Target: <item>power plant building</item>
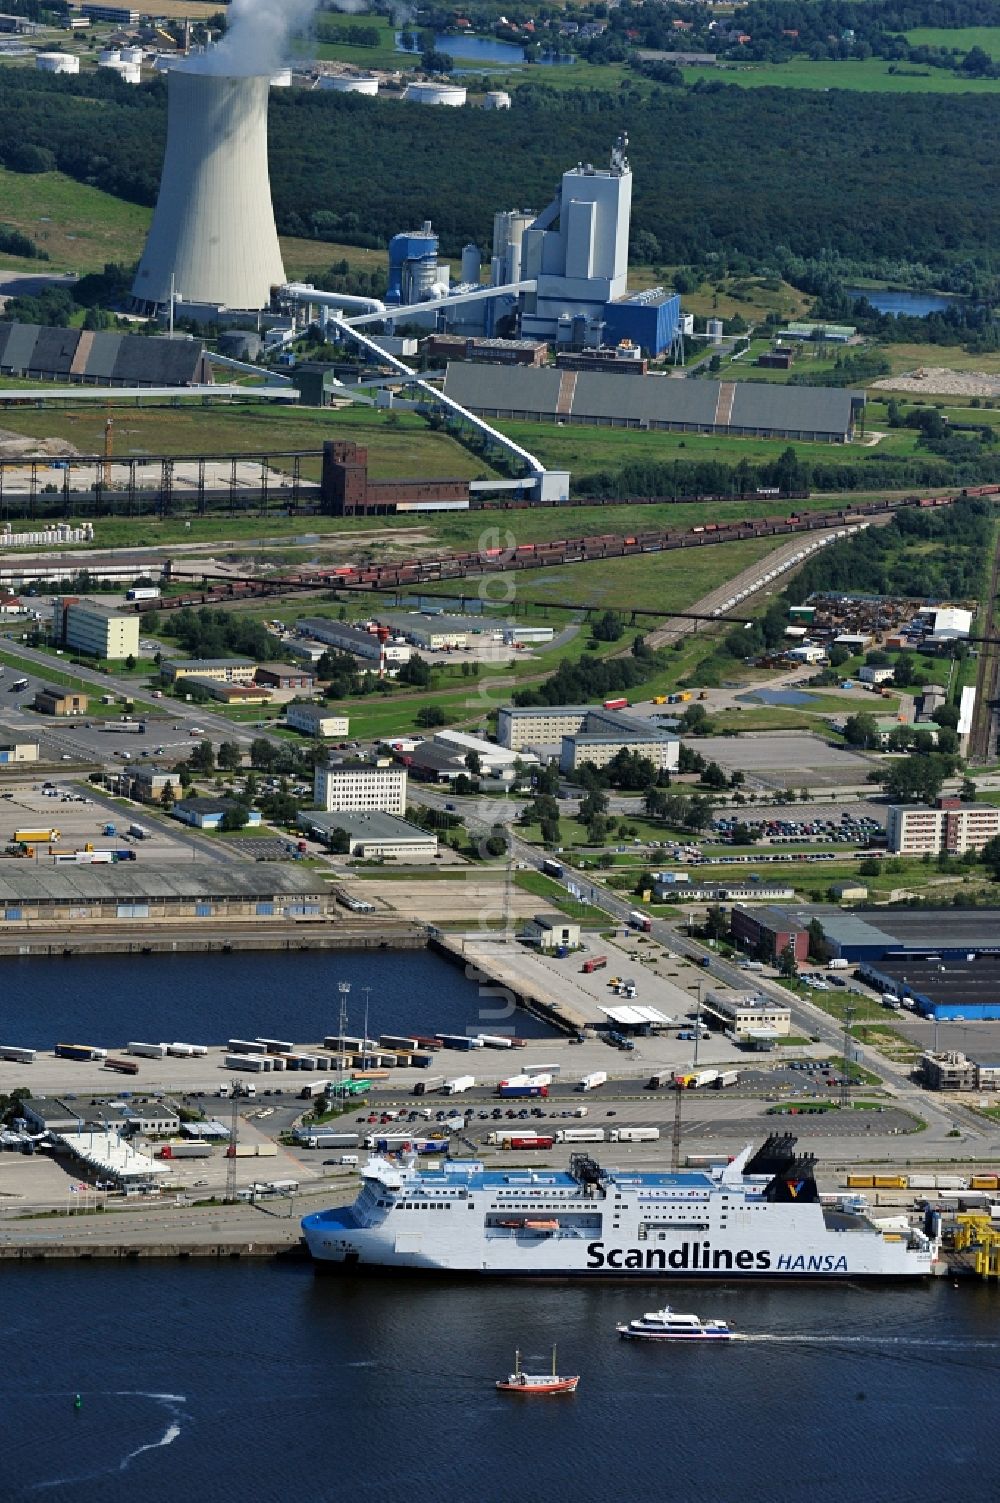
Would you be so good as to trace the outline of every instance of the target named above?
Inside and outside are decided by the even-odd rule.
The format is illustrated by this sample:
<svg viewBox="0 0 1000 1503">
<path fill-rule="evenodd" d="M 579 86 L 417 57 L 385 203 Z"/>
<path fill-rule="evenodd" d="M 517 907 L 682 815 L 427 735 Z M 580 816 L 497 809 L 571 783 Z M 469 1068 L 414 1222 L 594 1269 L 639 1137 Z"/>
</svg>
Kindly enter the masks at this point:
<svg viewBox="0 0 1000 1503">
<path fill-rule="evenodd" d="M 177 313 L 208 320 L 226 312 L 260 311 L 269 305 L 272 288 L 286 282 L 270 196 L 267 149 L 268 76 L 230 76 L 181 65 L 169 69 L 167 140 L 157 205 L 133 287 L 133 296 L 147 308 L 164 308 L 173 300 Z"/>
</svg>

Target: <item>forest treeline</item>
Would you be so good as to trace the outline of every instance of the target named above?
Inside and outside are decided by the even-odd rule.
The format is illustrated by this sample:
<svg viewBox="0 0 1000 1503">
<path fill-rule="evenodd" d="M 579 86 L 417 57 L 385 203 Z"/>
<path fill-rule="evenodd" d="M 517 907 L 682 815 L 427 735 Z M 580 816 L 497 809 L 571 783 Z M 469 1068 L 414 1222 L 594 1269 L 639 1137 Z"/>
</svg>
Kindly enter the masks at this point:
<svg viewBox="0 0 1000 1503">
<path fill-rule="evenodd" d="M 647 262 L 692 262 L 715 250 L 763 259 L 781 245 L 796 257 L 897 257 L 940 265 L 964 258 L 989 259 L 1000 240 L 1000 203 L 995 174 L 995 101 L 983 96 L 950 97 L 758 89 L 747 91 L 715 82 L 641 97 L 632 91 L 555 91 L 523 84 L 511 112 L 423 109 L 416 129 L 409 105 L 329 92 L 273 91 L 270 109 L 271 181 L 278 227 L 285 234 L 382 247 L 394 233 L 430 218 L 452 256 L 470 239 L 487 249 L 495 210 L 518 206 L 545 207 L 566 168 L 583 159 L 603 165 L 617 131 L 628 128 L 634 179 L 633 241 Z M 163 80 L 129 89 L 103 70 L 71 79 L 7 69 L 0 76 L 0 162 L 16 171 L 37 172 L 55 169 L 128 200 L 155 203 L 165 138 L 166 86 Z"/>
</svg>

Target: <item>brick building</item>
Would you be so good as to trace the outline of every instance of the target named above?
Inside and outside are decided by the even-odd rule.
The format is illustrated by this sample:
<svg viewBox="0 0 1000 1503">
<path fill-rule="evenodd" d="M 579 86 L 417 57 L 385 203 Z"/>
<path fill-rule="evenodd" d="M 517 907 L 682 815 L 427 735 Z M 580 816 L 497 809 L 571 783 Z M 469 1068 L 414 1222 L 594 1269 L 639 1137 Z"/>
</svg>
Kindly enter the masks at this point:
<svg viewBox="0 0 1000 1503">
<path fill-rule="evenodd" d="M 381 514 L 425 509 L 442 510 L 468 510 L 470 492 L 469 481 L 458 479 L 373 480 L 368 477 L 368 449 L 352 442 L 339 440 L 324 442 L 321 490 L 322 511 L 329 515 Z"/>
<path fill-rule="evenodd" d="M 786 909 L 775 907 L 748 909 L 737 905 L 731 909 L 731 929 L 733 938 L 738 945 L 754 954 L 774 962 L 790 944 L 797 961 L 802 962 L 808 958 L 809 936 L 806 924 Z"/>
</svg>

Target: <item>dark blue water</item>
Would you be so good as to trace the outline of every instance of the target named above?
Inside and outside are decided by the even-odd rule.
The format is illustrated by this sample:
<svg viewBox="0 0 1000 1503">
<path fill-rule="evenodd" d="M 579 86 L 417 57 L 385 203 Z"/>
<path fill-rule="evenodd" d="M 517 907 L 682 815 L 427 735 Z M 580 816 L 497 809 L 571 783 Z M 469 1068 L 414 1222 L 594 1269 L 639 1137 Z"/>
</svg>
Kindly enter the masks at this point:
<svg viewBox="0 0 1000 1503">
<path fill-rule="evenodd" d="M 339 982 L 350 983 L 348 1032 L 361 1033 L 364 1021 L 364 987 L 369 987 L 370 1033 L 451 1032 L 506 1030 L 524 1037 L 554 1037 L 547 1025 L 485 993 L 461 969 L 430 951 L 405 952 L 267 952 L 224 955 L 144 955 L 73 958 L 0 958 L 0 1042 L 47 1049 L 63 1039 L 116 1047 L 133 1039 L 220 1043 L 231 1037 L 286 1037 L 295 1042 L 316 1041 L 339 1027 Z"/>
<path fill-rule="evenodd" d="M 995 1427 L 1000 1388 L 1000 1293 L 983 1285 L 894 1288 L 722 1288 L 675 1295 L 675 1304 L 726 1317 L 752 1339 L 714 1348 L 630 1346 L 615 1338 L 614 1325 L 661 1301 L 657 1287 L 489 1284 L 316 1277 L 307 1266 L 166 1264 L 3 1267 L 0 1313 L 7 1357 L 0 1401 L 4 1503 L 179 1503 L 285 1503 L 514 1503 L 525 1498 L 571 1503 L 643 1499 L 684 1503 L 838 1503 L 870 1499 L 885 1503 L 995 1497 Z M 508 1371 L 516 1345 L 543 1362 L 553 1341 L 559 1342 L 559 1367 L 582 1375 L 575 1397 L 527 1400 L 495 1394 L 493 1380 Z"/>
<path fill-rule="evenodd" d="M 933 312 L 945 311 L 954 300 L 939 295 L 905 290 L 877 290 L 858 288 L 846 288 L 846 295 L 852 298 L 865 298 L 877 311 L 887 314 L 921 317 Z"/>
</svg>

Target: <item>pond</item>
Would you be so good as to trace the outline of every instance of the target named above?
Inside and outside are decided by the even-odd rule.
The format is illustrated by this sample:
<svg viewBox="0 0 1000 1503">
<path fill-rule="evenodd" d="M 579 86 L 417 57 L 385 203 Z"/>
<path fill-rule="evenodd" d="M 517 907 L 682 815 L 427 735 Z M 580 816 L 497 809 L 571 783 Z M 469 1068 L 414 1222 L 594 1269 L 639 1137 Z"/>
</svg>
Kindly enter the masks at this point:
<svg viewBox="0 0 1000 1503">
<path fill-rule="evenodd" d="M 793 689 L 777 689 L 773 690 L 761 689 L 752 693 L 736 696 L 741 702 L 749 704 L 759 704 L 784 707 L 796 707 L 812 704 L 812 698 L 809 694 Z"/>
<path fill-rule="evenodd" d="M 435 49 L 450 56 L 459 61 L 484 65 L 493 64 L 520 65 L 525 62 L 524 50 L 520 45 L 488 37 L 444 33 L 434 35 Z M 572 54 L 546 53 L 538 57 L 538 63 L 544 66 L 570 63 L 576 60 Z M 415 35 L 416 47 L 408 49 L 402 46 L 402 33 L 395 33 L 396 51 L 416 53 L 421 50 L 419 41 Z M 455 68 L 456 73 L 480 71 L 476 69 Z"/>
<path fill-rule="evenodd" d="M 884 289 L 846 288 L 847 295 L 853 299 L 864 297 L 878 312 L 885 314 L 921 317 L 931 313 L 945 311 L 955 299 L 932 293 L 906 290 Z"/>
</svg>

